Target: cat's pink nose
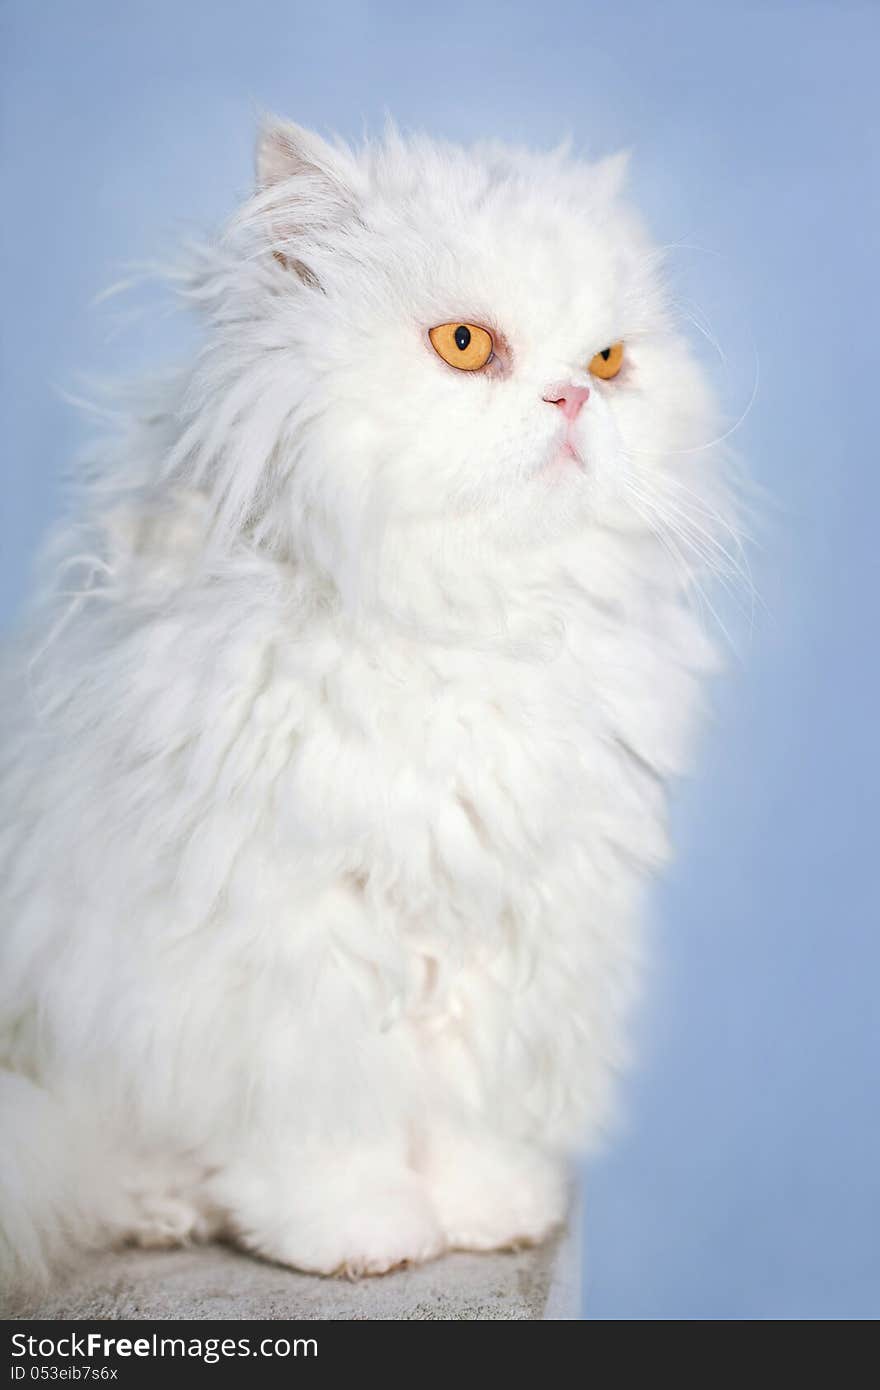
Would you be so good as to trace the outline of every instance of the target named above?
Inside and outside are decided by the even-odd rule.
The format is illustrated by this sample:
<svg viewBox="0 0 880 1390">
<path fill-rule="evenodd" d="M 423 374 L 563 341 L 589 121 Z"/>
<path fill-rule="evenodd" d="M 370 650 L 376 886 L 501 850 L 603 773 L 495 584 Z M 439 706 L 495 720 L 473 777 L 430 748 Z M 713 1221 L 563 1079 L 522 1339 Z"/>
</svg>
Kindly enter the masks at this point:
<svg viewBox="0 0 880 1390">
<path fill-rule="evenodd" d="M 581 409 L 589 398 L 590 392 L 589 387 L 578 386 L 572 383 L 561 383 L 549 387 L 544 395 L 543 400 L 560 408 L 567 421 L 572 421 L 576 419 Z"/>
</svg>

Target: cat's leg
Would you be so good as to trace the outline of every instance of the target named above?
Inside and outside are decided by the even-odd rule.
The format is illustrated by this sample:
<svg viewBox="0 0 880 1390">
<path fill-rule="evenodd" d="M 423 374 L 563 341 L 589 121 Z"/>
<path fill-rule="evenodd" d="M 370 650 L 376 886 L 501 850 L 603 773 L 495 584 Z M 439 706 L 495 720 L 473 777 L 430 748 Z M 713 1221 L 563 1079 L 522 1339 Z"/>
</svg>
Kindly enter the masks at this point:
<svg viewBox="0 0 880 1390">
<path fill-rule="evenodd" d="M 168 1248 L 206 1241 L 222 1232 L 222 1217 L 207 1195 L 205 1171 L 198 1165 L 185 1159 L 139 1160 L 133 1157 L 125 1163 L 122 1185 L 125 1205 L 125 1218 L 119 1222 L 115 1237 L 116 1245 L 135 1245 L 145 1248 Z"/>
<path fill-rule="evenodd" d="M 293 1139 L 270 1156 L 250 1154 L 225 1167 L 211 1185 L 212 1196 L 227 1213 L 229 1234 L 251 1252 L 301 1270 L 323 1274 L 381 1274 L 403 1264 L 424 1262 L 440 1254 L 445 1247 L 444 1236 L 421 1177 L 407 1164 L 405 1153 L 391 1145 L 366 1148 L 355 1138 L 328 1135 L 326 1143 L 303 1147 Z"/>
<path fill-rule="evenodd" d="M 94 1102 L 98 1086 L 66 1090 L 58 1081 L 46 1086 L 16 1073 L 0 1068 L 0 1109 L 3 1119 L 0 1147 L 0 1284 L 23 1293 L 46 1285 L 58 1271 L 71 1265 L 77 1252 L 134 1243 L 149 1246 L 178 1245 L 213 1233 L 209 1215 L 201 1202 L 198 1177 L 193 1181 L 192 1164 L 144 1159 L 125 1137 L 110 1111 Z"/>
<path fill-rule="evenodd" d="M 324 895 L 309 908 L 310 945 L 290 961 L 288 974 L 278 970 L 261 977 L 262 996 L 251 1010 L 259 1029 L 239 1045 L 251 1075 L 242 1088 L 241 1121 L 235 1122 L 208 1186 L 208 1197 L 223 1213 L 229 1235 L 251 1251 L 299 1269 L 321 1273 L 380 1273 L 402 1263 L 428 1260 L 443 1250 L 443 1235 L 413 1153 L 419 1114 L 432 1105 L 422 1063 L 406 1020 L 393 1021 L 390 1008 L 395 988 L 377 964 L 363 962 L 371 942 L 371 923 L 355 894 L 341 890 Z"/>
<path fill-rule="evenodd" d="M 122 1245 L 134 1245 L 147 1249 L 166 1249 L 208 1240 L 219 1231 L 220 1225 L 212 1223 L 209 1213 L 193 1198 L 170 1192 L 139 1191 L 132 1196 L 131 1214 L 118 1234 L 116 1243 Z"/>
<path fill-rule="evenodd" d="M 519 1141 L 505 1139 L 479 1129 L 433 1127 L 424 1169 L 429 1193 L 448 1248 L 484 1250 L 534 1244 L 546 1238 L 564 1223 L 570 1199 L 570 1176 L 567 1162 Z"/>
</svg>

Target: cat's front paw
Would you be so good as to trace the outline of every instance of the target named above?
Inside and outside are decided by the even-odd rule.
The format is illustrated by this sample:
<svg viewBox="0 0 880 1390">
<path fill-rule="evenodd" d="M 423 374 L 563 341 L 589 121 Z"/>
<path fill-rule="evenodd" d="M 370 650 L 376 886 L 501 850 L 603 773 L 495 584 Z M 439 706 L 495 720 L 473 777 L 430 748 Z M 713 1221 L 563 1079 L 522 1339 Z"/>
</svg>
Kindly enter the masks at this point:
<svg viewBox="0 0 880 1390">
<path fill-rule="evenodd" d="M 490 1250 L 537 1244 L 558 1230 L 565 1221 L 570 1196 L 567 1172 L 563 1164 L 532 1151 L 488 1141 L 466 1139 L 446 1140 L 434 1153 L 430 1169 L 429 1191 L 449 1249 Z"/>
<path fill-rule="evenodd" d="M 239 1243 L 255 1254 L 309 1273 L 355 1277 L 383 1274 L 401 1266 L 422 1263 L 437 1257 L 446 1248 L 443 1232 L 422 1184 L 408 1169 L 381 1175 L 349 1173 L 344 1180 L 311 1176 L 310 1182 L 297 1185 L 297 1191 L 265 1189 L 262 1200 L 254 1201 L 254 1186 L 230 1213 L 230 1225 Z"/>
</svg>

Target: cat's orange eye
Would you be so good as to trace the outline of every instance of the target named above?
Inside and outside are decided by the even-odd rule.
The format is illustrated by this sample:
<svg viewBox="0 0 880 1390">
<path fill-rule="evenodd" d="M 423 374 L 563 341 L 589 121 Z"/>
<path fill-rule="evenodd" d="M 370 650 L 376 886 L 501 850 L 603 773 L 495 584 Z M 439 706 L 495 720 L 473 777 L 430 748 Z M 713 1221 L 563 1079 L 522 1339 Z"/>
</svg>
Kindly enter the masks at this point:
<svg viewBox="0 0 880 1390">
<path fill-rule="evenodd" d="M 476 371 L 485 366 L 492 356 L 494 347 L 492 337 L 486 329 L 472 324 L 457 322 L 451 322 L 434 327 L 429 332 L 430 341 L 438 355 L 449 365 L 464 371 Z"/>
<path fill-rule="evenodd" d="M 592 375 L 603 380 L 609 380 L 617 376 L 623 364 L 624 346 L 621 341 L 595 354 L 589 364 L 589 370 Z"/>
</svg>

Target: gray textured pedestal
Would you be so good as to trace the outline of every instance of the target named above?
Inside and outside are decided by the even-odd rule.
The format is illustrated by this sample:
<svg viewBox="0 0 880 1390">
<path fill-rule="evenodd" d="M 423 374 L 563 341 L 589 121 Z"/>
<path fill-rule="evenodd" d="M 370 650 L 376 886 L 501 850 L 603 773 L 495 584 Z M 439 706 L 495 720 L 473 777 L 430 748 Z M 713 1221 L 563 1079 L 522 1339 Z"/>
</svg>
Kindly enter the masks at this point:
<svg viewBox="0 0 880 1390">
<path fill-rule="evenodd" d="M 269 1265 L 218 1245 L 165 1252 L 126 1251 L 83 1260 L 72 1280 L 35 1304 L 8 1310 L 12 1316 L 46 1319 L 229 1319 L 414 1320 L 487 1320 L 574 1319 L 579 1317 L 579 1260 L 574 1237 L 561 1237 L 534 1249 L 481 1255 L 456 1253 L 424 1266 L 355 1282 L 309 1276 Z"/>
</svg>

